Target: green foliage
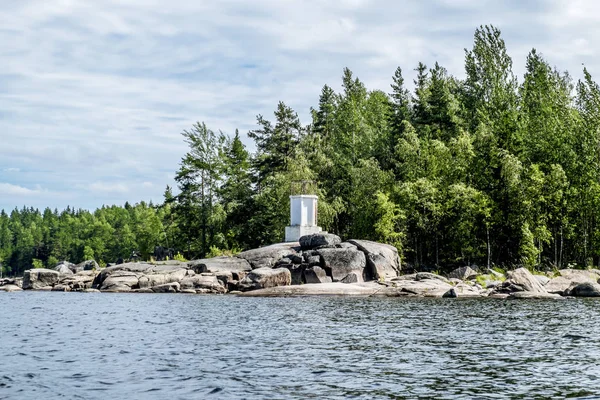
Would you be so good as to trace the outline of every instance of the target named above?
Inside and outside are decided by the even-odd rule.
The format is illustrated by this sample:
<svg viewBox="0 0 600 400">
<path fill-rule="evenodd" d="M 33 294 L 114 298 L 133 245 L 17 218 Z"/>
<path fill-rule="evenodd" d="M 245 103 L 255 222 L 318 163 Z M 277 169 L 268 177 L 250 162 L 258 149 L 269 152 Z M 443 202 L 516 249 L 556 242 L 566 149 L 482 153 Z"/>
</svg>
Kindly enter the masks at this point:
<svg viewBox="0 0 600 400">
<path fill-rule="evenodd" d="M 59 262 L 59 261 L 56 257 L 52 256 L 49 256 L 47 261 L 46 264 L 48 268 L 52 268 L 56 266 Z"/>
<path fill-rule="evenodd" d="M 241 252 L 240 249 L 235 248 L 233 249 L 220 249 L 213 245 L 210 249 L 209 253 L 207 255 L 208 258 L 215 257 L 225 256 L 226 257 L 232 257 Z"/>
<path fill-rule="evenodd" d="M 175 254 L 173 258 L 174 260 L 182 262 L 187 262 L 188 260 L 179 252 Z M 212 252 L 212 247 L 211 250 Z"/>
<path fill-rule="evenodd" d="M 94 253 L 93 249 L 89 246 L 85 246 L 83 252 L 83 258 L 86 260 L 90 260 L 94 259 Z"/>
<path fill-rule="evenodd" d="M 37 269 L 44 268 L 43 262 L 39 259 L 34 258 L 33 260 L 32 258 L 32 264 L 33 268 Z"/>
</svg>

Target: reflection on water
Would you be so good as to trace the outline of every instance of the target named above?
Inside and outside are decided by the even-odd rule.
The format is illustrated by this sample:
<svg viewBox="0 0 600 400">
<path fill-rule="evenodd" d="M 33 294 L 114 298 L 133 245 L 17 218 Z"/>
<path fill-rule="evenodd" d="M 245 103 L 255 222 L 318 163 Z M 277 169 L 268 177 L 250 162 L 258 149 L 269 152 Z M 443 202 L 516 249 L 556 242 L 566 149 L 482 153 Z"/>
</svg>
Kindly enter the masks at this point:
<svg viewBox="0 0 600 400">
<path fill-rule="evenodd" d="M 34 292 L 0 293 L 0 398 L 36 399 L 47 398 L 120 398 L 139 399 L 156 398 L 275 399 L 468 398 L 544 398 L 589 397 L 600 395 L 600 367 L 597 360 L 600 355 L 600 303 L 594 300 L 522 301 L 439 299 L 324 298 L 239 298 L 228 296 L 200 296 L 145 294 L 98 294 Z"/>
</svg>

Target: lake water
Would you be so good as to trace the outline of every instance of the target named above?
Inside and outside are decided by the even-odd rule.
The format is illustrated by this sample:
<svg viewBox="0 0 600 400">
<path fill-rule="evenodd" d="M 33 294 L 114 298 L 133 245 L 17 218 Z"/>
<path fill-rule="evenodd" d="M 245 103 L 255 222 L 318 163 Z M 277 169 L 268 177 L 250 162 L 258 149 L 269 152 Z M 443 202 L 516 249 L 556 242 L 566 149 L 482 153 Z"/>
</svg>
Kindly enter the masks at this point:
<svg viewBox="0 0 600 400">
<path fill-rule="evenodd" d="M 541 301 L 314 297 L 310 298 L 241 298 L 230 296 L 162 295 L 154 294 L 98 294 L 34 292 L 0 293 L 0 398 L 31 399 L 75 398 L 90 399 L 298 399 L 509 398 L 555 398 L 600 396 L 600 302 L 592 300 Z"/>
</svg>

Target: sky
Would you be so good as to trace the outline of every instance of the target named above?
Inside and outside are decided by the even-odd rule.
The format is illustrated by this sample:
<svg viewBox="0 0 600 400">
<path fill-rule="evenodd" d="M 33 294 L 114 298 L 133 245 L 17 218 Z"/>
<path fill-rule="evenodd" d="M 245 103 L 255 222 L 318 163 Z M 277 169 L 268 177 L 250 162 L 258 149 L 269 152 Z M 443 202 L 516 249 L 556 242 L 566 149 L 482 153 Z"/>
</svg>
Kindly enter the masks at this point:
<svg viewBox="0 0 600 400">
<path fill-rule="evenodd" d="M 593 0 L 424 0 L 418 1 L 366 0 L 169 0 L 0 0 L 0 209 L 11 210 L 16 207 L 87 208 L 144 201 L 161 202 L 166 185 L 176 186 L 173 178 L 187 149 L 180 132 L 203 120 L 212 130 L 233 134 L 238 127 L 246 144 L 253 149 L 245 133 L 254 128 L 257 114 L 271 118 L 280 99 L 297 111 L 304 125 L 309 123 L 309 107 L 317 105 L 320 90 L 325 83 L 339 91 L 343 67 L 349 67 L 370 90 L 379 89 L 389 92 L 392 74 L 399 65 L 407 81 L 412 81 L 419 60 L 431 66 L 437 61 L 456 77 L 464 77 L 464 49 L 472 47 L 474 30 L 480 25 L 493 24 L 501 30 L 514 64 L 514 70 L 521 78 L 527 54 L 534 46 L 551 64 L 579 79 L 583 63 L 594 76 L 600 75 L 600 59 L 596 40 L 600 35 L 600 4 Z"/>
</svg>

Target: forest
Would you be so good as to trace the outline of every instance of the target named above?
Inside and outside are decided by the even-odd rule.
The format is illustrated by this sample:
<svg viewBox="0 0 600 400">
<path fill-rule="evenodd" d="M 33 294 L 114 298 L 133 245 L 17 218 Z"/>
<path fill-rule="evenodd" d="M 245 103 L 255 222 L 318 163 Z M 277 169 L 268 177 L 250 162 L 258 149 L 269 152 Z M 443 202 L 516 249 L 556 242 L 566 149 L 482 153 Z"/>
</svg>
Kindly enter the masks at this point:
<svg viewBox="0 0 600 400">
<path fill-rule="evenodd" d="M 26 207 L 0 213 L 0 261 L 4 274 L 19 274 L 31 267 L 50 266 L 63 259 L 75 262 L 93 258 L 103 264 L 129 257 L 136 250 L 144 260 L 151 258 L 156 245 L 171 248 L 187 259 L 226 254 L 282 241 L 285 226 L 289 221 L 289 197 L 296 181 L 314 181 L 313 192 L 319 195 L 319 226 L 344 238 L 358 238 L 390 243 L 399 249 L 404 267 L 446 269 L 461 265 L 514 267 L 518 265 L 536 269 L 598 266 L 600 259 L 600 87 L 584 67 L 583 78 L 575 83 L 568 73 L 553 68 L 535 48 L 527 55 L 525 75 L 518 80 L 499 28 L 483 25 L 475 31 L 472 49 L 465 49 L 465 79 L 458 79 L 437 63 L 430 67 L 420 62 L 410 73 L 414 83 L 409 92 L 400 66 L 393 74 L 389 91 L 369 90 L 348 68 L 344 69 L 340 93 L 324 85 L 309 120 L 302 123 L 294 110 L 280 101 L 271 120 L 259 114 L 254 129 L 247 133 L 256 151 L 249 152 L 237 131 L 231 136 L 198 123 L 181 133 L 189 147 L 176 174 L 177 188 L 166 187 L 163 204 L 144 203 L 107 206 L 94 210 L 39 210 Z"/>
</svg>

